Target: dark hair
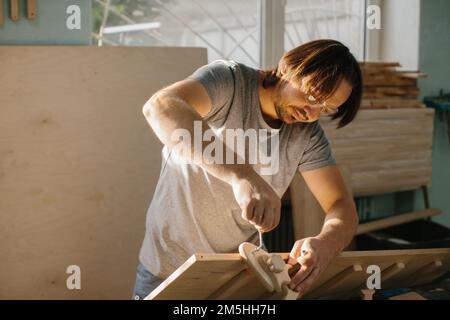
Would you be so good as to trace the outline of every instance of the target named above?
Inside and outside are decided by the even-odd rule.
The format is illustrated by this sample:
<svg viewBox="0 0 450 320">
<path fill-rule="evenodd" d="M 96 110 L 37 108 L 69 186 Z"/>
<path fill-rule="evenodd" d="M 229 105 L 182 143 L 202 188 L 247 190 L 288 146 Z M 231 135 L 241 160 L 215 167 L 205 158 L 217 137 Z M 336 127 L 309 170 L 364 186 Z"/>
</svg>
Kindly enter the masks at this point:
<svg viewBox="0 0 450 320">
<path fill-rule="evenodd" d="M 345 103 L 339 107 L 338 112 L 332 116 L 332 120 L 339 119 L 338 128 L 342 128 L 351 122 L 355 117 L 360 107 L 362 96 L 362 76 L 359 64 L 347 47 L 340 42 L 334 40 L 324 39 L 309 42 L 295 48 L 285 53 L 279 62 L 277 67 L 271 70 L 265 71 L 265 77 L 263 81 L 263 87 L 268 88 L 276 85 L 282 78 L 289 81 L 292 80 L 301 83 L 302 79 L 309 76 L 309 80 L 307 84 L 308 93 L 312 94 L 318 101 L 324 101 L 330 97 L 337 88 L 341 80 L 346 79 L 352 87 L 351 94 Z"/>
</svg>

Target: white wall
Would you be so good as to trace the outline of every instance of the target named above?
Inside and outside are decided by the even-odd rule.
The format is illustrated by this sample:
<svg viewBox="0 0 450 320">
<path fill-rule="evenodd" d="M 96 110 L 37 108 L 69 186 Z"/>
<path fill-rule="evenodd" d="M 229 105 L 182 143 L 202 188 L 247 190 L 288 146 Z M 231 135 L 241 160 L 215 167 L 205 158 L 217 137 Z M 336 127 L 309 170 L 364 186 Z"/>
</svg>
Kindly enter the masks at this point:
<svg viewBox="0 0 450 320">
<path fill-rule="evenodd" d="M 396 61 L 400 62 L 404 70 L 419 70 L 419 39 L 420 17 L 420 0 L 381 0 L 382 12 L 382 29 L 380 35 L 380 60 L 387 61 Z"/>
</svg>

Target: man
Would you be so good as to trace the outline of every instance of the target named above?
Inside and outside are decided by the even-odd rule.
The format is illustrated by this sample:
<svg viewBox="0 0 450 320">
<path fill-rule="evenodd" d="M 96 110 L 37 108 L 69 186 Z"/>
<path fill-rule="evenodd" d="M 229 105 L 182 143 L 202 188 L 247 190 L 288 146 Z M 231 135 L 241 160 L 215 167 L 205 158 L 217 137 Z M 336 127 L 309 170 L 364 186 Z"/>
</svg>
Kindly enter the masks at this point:
<svg viewBox="0 0 450 320">
<path fill-rule="evenodd" d="M 231 61 L 218 60 L 200 68 L 186 79 L 163 89 L 153 95 L 142 109 L 149 124 L 164 145 L 161 174 L 147 216 L 145 237 L 142 245 L 134 295 L 135 299 L 143 299 L 164 279 L 196 252 L 237 252 L 239 244 L 246 241 L 258 244 L 258 232 L 268 232 L 278 225 L 280 218 L 281 197 L 288 187 L 297 170 L 301 172 L 308 186 L 326 213 L 325 221 L 321 233 L 314 237 L 297 240 L 293 246 L 288 263 L 301 265 L 288 286 L 298 292 L 300 297 L 307 291 L 333 258 L 347 246 L 355 234 L 358 222 L 357 214 L 352 197 L 347 191 L 334 160 L 327 140 L 317 120 L 322 115 L 338 120 L 338 127 L 343 127 L 353 120 L 360 106 L 362 86 L 361 72 L 355 58 L 342 43 L 332 40 L 318 40 L 300 46 L 286 53 L 274 70 L 262 71 Z M 272 159 L 276 159 L 275 170 L 262 174 L 261 163 L 252 163 L 245 157 L 250 151 L 246 144 L 244 152 L 233 149 L 221 133 L 228 130 L 267 130 L 271 139 L 278 140 Z M 219 141 L 222 149 L 232 153 L 231 159 L 239 158 L 243 161 L 205 161 L 205 140 L 199 145 L 174 133 L 181 129 L 195 136 L 197 129 L 213 131 L 208 140 Z"/>
</svg>

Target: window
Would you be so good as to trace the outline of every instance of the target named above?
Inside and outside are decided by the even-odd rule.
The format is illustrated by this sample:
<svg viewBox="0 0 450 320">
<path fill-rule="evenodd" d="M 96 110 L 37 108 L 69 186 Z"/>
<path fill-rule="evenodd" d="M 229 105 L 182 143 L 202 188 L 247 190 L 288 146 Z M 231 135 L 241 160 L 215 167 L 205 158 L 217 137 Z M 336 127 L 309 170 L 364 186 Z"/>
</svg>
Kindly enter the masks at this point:
<svg viewBox="0 0 450 320">
<path fill-rule="evenodd" d="M 135 0 L 131 1 L 109 0 L 94 0 L 94 32 L 95 42 L 100 45 L 175 46 L 208 47 L 208 61 L 222 58 L 233 59 L 254 67 L 259 66 L 259 49 L 257 9 L 258 0 L 225 0 Z"/>
<path fill-rule="evenodd" d="M 262 0 L 188 0 L 93 0 L 93 31 L 94 43 L 101 45 L 144 46 L 184 46 L 208 48 L 208 60 L 212 61 L 219 58 L 232 59 L 254 67 L 260 67 L 261 42 L 259 36 L 260 22 L 258 8 Z M 278 19 L 284 22 L 284 52 L 308 41 L 320 38 L 331 38 L 341 41 L 348 46 L 358 59 L 362 60 L 364 48 L 364 15 L 365 1 L 356 0 L 286 0 L 284 19 Z"/>
<path fill-rule="evenodd" d="M 364 35 L 365 21 L 364 17 L 365 5 L 365 1 L 356 0 L 287 0 L 285 11 L 285 52 L 305 42 L 322 38 L 330 38 L 340 41 L 348 46 L 357 59 L 363 60 L 364 48 Z"/>
</svg>

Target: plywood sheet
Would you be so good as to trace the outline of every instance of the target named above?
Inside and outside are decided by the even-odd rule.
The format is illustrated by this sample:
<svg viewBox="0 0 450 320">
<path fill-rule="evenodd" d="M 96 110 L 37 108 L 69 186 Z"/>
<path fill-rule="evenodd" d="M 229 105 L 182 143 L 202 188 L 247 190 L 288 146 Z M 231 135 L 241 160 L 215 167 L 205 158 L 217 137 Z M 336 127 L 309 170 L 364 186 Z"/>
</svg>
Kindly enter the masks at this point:
<svg viewBox="0 0 450 320">
<path fill-rule="evenodd" d="M 350 251 L 341 253 L 324 272 L 309 292 L 305 295 L 304 299 L 337 298 L 358 297 L 360 288 L 365 285 L 368 277 L 367 268 L 371 265 L 377 265 L 381 268 L 382 290 L 400 285 L 405 287 L 429 282 L 450 270 L 450 248 L 448 249 L 398 250 L 378 251 Z M 249 270 L 241 257 L 237 254 L 196 254 L 189 259 L 146 298 L 151 299 L 213 299 L 219 297 L 223 299 L 260 299 L 267 296 L 267 292 Z M 405 266 L 401 271 L 389 277 L 386 271 L 393 265 L 400 263 Z M 360 266 L 347 273 L 347 277 L 339 277 L 343 272 L 356 265 Z M 285 260 L 289 253 L 279 253 Z M 434 262 L 439 261 L 436 267 L 428 265 L 436 263 Z M 234 290 L 227 290 L 227 288 L 234 288 Z"/>
<path fill-rule="evenodd" d="M 161 162 L 161 145 L 148 125 L 142 113 L 142 106 L 152 94 L 163 86 L 182 79 L 207 62 L 206 50 L 198 48 L 172 48 L 9 46 L 2 46 L 0 50 L 0 231 L 0 299 L 131 299 L 140 247 L 144 235 L 145 215 L 159 175 Z M 81 290 L 68 290 L 66 286 L 66 267 L 77 264 L 81 269 Z"/>
</svg>

